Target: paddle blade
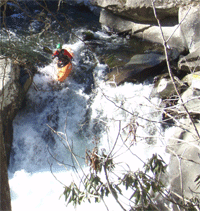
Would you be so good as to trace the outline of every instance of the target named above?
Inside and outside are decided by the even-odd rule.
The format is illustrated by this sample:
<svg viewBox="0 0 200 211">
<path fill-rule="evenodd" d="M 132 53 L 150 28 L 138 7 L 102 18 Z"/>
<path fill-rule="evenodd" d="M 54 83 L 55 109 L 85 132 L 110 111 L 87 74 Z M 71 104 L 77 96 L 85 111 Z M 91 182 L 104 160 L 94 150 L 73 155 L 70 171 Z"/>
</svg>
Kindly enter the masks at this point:
<svg viewBox="0 0 200 211">
<path fill-rule="evenodd" d="M 53 54 L 53 51 L 49 48 L 45 46 L 44 45 L 43 50 L 44 52 L 49 54 Z"/>
</svg>

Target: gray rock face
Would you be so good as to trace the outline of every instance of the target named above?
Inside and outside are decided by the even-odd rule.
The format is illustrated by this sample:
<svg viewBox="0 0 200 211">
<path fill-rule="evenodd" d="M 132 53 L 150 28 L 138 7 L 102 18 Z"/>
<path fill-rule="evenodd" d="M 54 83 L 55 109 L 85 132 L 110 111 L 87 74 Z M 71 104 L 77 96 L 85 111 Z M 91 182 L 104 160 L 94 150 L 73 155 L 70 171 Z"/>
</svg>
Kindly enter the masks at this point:
<svg viewBox="0 0 200 211">
<path fill-rule="evenodd" d="M 12 137 L 13 131 L 12 126 L 12 122 L 14 118 L 21 106 L 23 99 L 24 101 L 25 95 L 32 82 L 32 78 L 28 77 L 26 81 L 23 85 L 20 82 L 20 67 L 17 65 L 13 64 L 13 62 L 9 59 L 3 58 L 1 59 L 0 60 L 0 90 L 1 114 L 2 125 L 4 138 L 5 146 L 6 153 L 8 161 L 12 143 Z"/>
<path fill-rule="evenodd" d="M 7 166 L 9 162 L 9 157 L 12 143 L 13 133 L 12 122 L 19 109 L 27 91 L 30 86 L 32 82 L 32 77 L 28 77 L 24 84 L 20 83 L 20 69 L 19 65 L 14 64 L 10 59 L 0 57 L 0 103 L 1 101 L 0 108 L 1 109 L 0 116 L 0 210 L 11 210 L 10 193 L 9 187 L 8 180 Z"/>
<path fill-rule="evenodd" d="M 110 80 L 114 80 L 117 85 L 118 85 L 126 81 L 136 80 L 140 81 L 144 80 L 149 76 L 153 76 L 157 70 L 157 68 L 156 67 L 160 65 L 165 65 L 163 64 L 165 61 L 165 56 L 160 54 L 151 53 L 149 54 L 140 54 L 133 56 L 127 64 L 113 71 L 107 75 L 109 81 Z"/>
<path fill-rule="evenodd" d="M 200 101 L 199 96 L 200 92 L 199 90 L 195 90 L 191 85 L 181 96 L 182 99 L 185 106 L 190 113 L 191 114 L 200 114 Z M 179 113 L 183 113 L 186 114 L 186 112 L 182 104 L 181 100 L 179 100 L 178 103 L 177 109 Z"/>
<path fill-rule="evenodd" d="M 180 59 L 178 63 L 178 65 L 179 69 L 188 73 L 190 73 L 200 71 L 200 47 L 198 48 L 194 51 L 186 56 L 180 58 Z"/>
<path fill-rule="evenodd" d="M 102 25 L 108 27 L 111 31 L 115 31 L 121 33 L 128 33 L 141 39 L 163 44 L 163 37 L 170 52 L 173 56 L 172 60 L 177 59 L 182 54 L 189 50 L 190 54 L 185 57 L 181 57 L 178 67 L 181 71 L 191 72 L 194 71 L 199 71 L 200 67 L 199 51 L 200 45 L 200 22 L 199 24 L 200 7 L 197 0 L 183 1 L 184 0 L 174 1 L 170 1 L 166 0 L 162 1 L 155 1 L 155 4 L 157 15 L 161 22 L 163 36 L 161 34 L 161 30 L 155 23 L 155 19 L 152 6 L 152 0 L 146 0 L 135 1 L 127 0 L 113 0 L 111 1 L 97 0 L 93 3 L 103 8 L 100 14 L 100 18 L 99 20 Z M 128 63 L 124 68 L 120 70 L 120 76 L 115 74 L 115 71 L 111 74 L 115 76 L 116 84 L 120 84 L 119 79 L 125 80 L 137 74 L 130 74 L 126 67 Z"/>
<path fill-rule="evenodd" d="M 156 22 L 153 12 L 152 7 L 152 1 L 150 0 L 95 0 L 91 2 L 91 3 L 98 6 L 103 8 L 112 12 L 112 13 L 135 22 L 144 23 L 149 23 Z M 169 16 L 172 17 L 177 16 L 178 12 L 178 7 L 186 5 L 184 4 L 198 3 L 198 0 L 190 0 L 186 1 L 182 0 L 165 0 L 163 1 L 155 1 L 155 8 L 156 8 L 159 19 L 163 20 L 169 17 Z"/>
<path fill-rule="evenodd" d="M 195 74 L 190 73 L 192 74 L 187 74 L 182 80 L 183 82 L 188 84 L 188 86 L 191 86 L 194 81 L 195 78 L 198 78 L 199 81 L 200 77 L 200 72 L 198 71 L 198 72 L 193 73 Z"/>
<path fill-rule="evenodd" d="M 160 98 L 163 99 L 169 98 L 171 96 L 176 95 L 176 91 L 173 83 L 168 74 L 165 75 L 168 77 L 162 77 L 162 74 L 160 78 L 159 75 L 157 81 L 154 85 L 154 89 L 152 90 L 151 97 L 155 97 L 155 96 Z M 177 88 L 177 90 L 180 90 L 181 86 L 183 86 L 183 84 L 176 76 L 175 79 L 175 84 Z"/>
<path fill-rule="evenodd" d="M 119 32 L 127 32 L 129 31 L 132 35 L 155 42 L 163 43 L 161 35 L 160 29 L 157 25 L 157 22 L 154 15 L 153 8 L 151 0 L 116 0 L 96 0 L 91 3 L 99 6 L 103 8 L 100 15 L 100 23 L 106 26 L 112 30 Z M 154 5 L 156 10 L 157 16 L 161 22 L 162 27 L 164 36 L 166 40 L 171 37 L 169 41 L 168 39 L 168 45 L 182 50 L 187 49 L 195 49 L 195 45 L 200 41 L 199 30 L 199 0 L 190 0 L 186 1 L 182 0 L 175 1 L 177 0 L 168 1 L 170 0 L 165 0 L 163 1 L 155 1 Z"/>
<path fill-rule="evenodd" d="M 180 27 L 180 31 L 185 43 L 186 44 L 188 49 L 192 52 L 198 48 L 200 40 L 200 24 L 199 20 L 200 16 L 200 6 L 199 4 L 195 6 L 193 5 L 189 5 L 181 7 L 180 6 L 179 13 L 179 23 L 181 23 Z"/>
<path fill-rule="evenodd" d="M 170 167 L 170 172 L 171 190 L 178 194 L 180 198 L 178 199 L 180 200 L 184 194 L 185 199 L 186 198 L 199 197 L 198 193 L 200 189 L 194 181 L 200 173 L 199 170 L 199 156 L 200 150 L 198 141 L 198 137 L 195 136 L 195 132 L 193 127 L 189 125 L 188 129 L 188 133 L 186 130 L 182 130 L 181 128 L 177 128 L 173 137 L 169 142 L 167 147 L 170 154 L 171 154 Z M 196 124 L 198 131 L 200 131 L 200 125 Z M 177 209 L 172 209 L 175 210 Z"/>
</svg>

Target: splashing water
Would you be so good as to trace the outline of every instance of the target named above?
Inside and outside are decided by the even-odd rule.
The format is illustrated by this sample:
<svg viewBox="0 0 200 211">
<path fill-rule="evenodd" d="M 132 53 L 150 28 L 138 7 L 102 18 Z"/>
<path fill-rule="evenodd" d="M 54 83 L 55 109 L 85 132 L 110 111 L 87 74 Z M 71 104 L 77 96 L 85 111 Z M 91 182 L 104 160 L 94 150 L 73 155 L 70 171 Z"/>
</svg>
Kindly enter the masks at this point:
<svg viewBox="0 0 200 211">
<path fill-rule="evenodd" d="M 112 151 L 116 163 L 127 163 L 132 170 L 136 170 L 141 167 L 147 158 L 151 157 L 152 153 L 159 151 L 163 156 L 165 153 L 165 145 L 164 133 L 160 127 L 161 116 L 159 112 L 155 109 L 160 100 L 156 98 L 149 100 L 149 95 L 153 86 L 147 82 L 142 84 L 138 84 L 126 83 L 120 86 L 116 87 L 114 83 L 107 82 L 103 79 L 106 66 L 97 62 L 95 69 L 91 57 L 86 58 L 86 52 L 82 43 L 79 41 L 71 45 L 66 45 L 74 51 L 73 72 L 64 83 L 59 83 L 55 81 L 56 77 L 56 67 L 54 62 L 47 66 L 39 69 L 39 73 L 35 75 L 33 84 L 28 93 L 26 101 L 26 107 L 19 112 L 14 122 L 14 138 L 9 171 L 10 184 L 12 200 L 12 207 L 14 211 L 37 210 L 82 210 L 84 209 L 91 210 L 95 209 L 96 204 L 92 203 L 91 204 L 85 203 L 76 209 L 70 204 L 66 209 L 64 197 L 59 198 L 63 191 L 63 186 L 68 184 L 72 181 L 77 179 L 73 171 L 73 162 L 71 158 L 71 153 L 65 148 L 67 142 L 61 138 L 65 137 L 76 155 L 79 155 L 79 160 L 80 164 L 85 171 L 88 171 L 83 158 L 86 149 L 92 149 L 94 140 L 98 139 L 100 143 L 100 148 L 104 149 L 108 152 Z M 108 205 L 112 205 L 110 210 L 121 210 L 117 205 L 113 206 L 114 202 L 111 196 L 106 200 Z M 105 210 L 104 204 L 99 203 L 98 208 Z M 122 171 L 122 167 L 118 167 L 116 171 Z M 98 36 L 103 36 L 107 39 L 105 35 L 97 33 Z M 60 164 L 65 162 L 66 169 Z M 130 151 L 127 147 L 132 146 Z M 88 82 L 88 78 L 92 79 Z"/>
</svg>

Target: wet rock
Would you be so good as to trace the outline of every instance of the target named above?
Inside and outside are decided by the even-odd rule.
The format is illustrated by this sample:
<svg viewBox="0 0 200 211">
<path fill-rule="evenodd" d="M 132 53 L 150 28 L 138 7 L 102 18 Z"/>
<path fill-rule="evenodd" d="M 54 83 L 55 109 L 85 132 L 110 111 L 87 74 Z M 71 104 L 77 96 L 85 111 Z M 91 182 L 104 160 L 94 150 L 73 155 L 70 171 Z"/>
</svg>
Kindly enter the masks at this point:
<svg viewBox="0 0 200 211">
<path fill-rule="evenodd" d="M 100 23 L 103 25 L 108 26 L 109 29 L 118 33 L 124 33 L 124 32 L 128 33 L 132 36 L 135 36 L 139 38 L 153 42 L 159 43 L 163 44 L 163 38 L 160 31 L 160 28 L 157 26 L 149 24 L 136 23 L 132 21 L 124 19 L 121 17 L 115 15 L 108 11 L 104 10 L 102 10 L 100 17 Z M 178 23 L 175 21 L 174 23 L 168 24 L 162 27 L 163 33 L 165 37 L 166 41 L 169 37 L 170 38 L 167 44 L 170 49 L 175 48 L 179 54 L 184 52 L 186 48 L 186 46 L 184 42 L 180 36 L 180 31 L 176 29 L 178 29 Z M 174 35 L 171 37 L 172 33 Z"/>
<path fill-rule="evenodd" d="M 150 76 L 152 76 L 159 72 L 161 72 L 162 68 L 160 67 L 164 66 L 165 62 L 165 56 L 160 54 L 152 53 L 148 53 L 150 54 L 139 54 L 132 57 L 128 63 L 127 63 L 123 66 L 118 68 L 107 74 L 107 79 L 111 81 L 112 80 L 114 80 L 117 85 L 118 85 L 126 81 L 142 81 L 146 79 Z"/>
<path fill-rule="evenodd" d="M 86 31 L 82 33 L 83 35 L 83 40 L 86 41 L 90 41 L 95 39 L 94 33 L 91 31 Z"/>
<path fill-rule="evenodd" d="M 173 25 L 175 26 L 163 26 L 162 29 L 165 39 L 165 40 L 169 39 L 168 43 L 167 41 L 167 46 L 169 50 L 174 51 L 177 53 L 177 57 L 181 54 L 182 54 L 186 51 L 186 47 L 184 42 L 183 41 L 180 37 L 180 33 L 178 29 L 177 31 L 176 29 L 178 25 Z M 142 31 L 137 32 L 133 32 L 133 35 L 137 36 L 146 40 L 150 40 L 152 42 L 158 43 L 162 43 L 163 45 L 163 38 L 161 34 L 160 28 L 156 26 L 151 26 Z M 174 33 L 172 37 L 171 38 L 172 33 Z"/>
<path fill-rule="evenodd" d="M 5 147 L 7 159 L 8 164 L 9 162 L 9 157 L 12 144 L 13 133 L 12 122 L 17 113 L 20 108 L 22 103 L 29 88 L 32 82 L 32 77 L 30 74 L 26 81 L 25 80 L 23 84 L 20 83 L 20 67 L 18 64 L 14 64 L 10 59 L 6 58 L 1 58 L 0 61 L 0 92 L 1 110 L 2 115 L 1 117 L 3 130 L 3 134 L 5 143 Z"/>
<path fill-rule="evenodd" d="M 102 10 L 100 14 L 99 22 L 103 25 L 106 26 L 108 26 L 110 30 L 115 31 L 120 33 L 125 32 L 131 31 L 133 26 L 133 22 L 128 20 L 124 20 L 124 19 L 118 16 L 117 16 L 109 11 L 105 10 Z"/>
<path fill-rule="evenodd" d="M 198 48 L 191 53 L 188 54 L 188 55 L 181 58 L 178 63 L 178 66 L 181 71 L 184 71 L 189 73 L 194 72 L 200 71 L 200 42 L 198 45 Z"/>
<path fill-rule="evenodd" d="M 157 25 L 157 21 L 154 15 L 153 8 L 151 0 L 144 0 L 134 1 L 130 0 L 126 1 L 116 0 L 96 0 L 92 3 L 99 6 L 102 8 L 100 15 L 100 23 L 105 26 L 111 31 L 119 33 L 128 33 L 134 36 L 150 41 L 159 43 L 163 43 L 163 38 L 161 35 L 161 30 Z M 195 50 L 200 39 L 199 32 L 199 9 L 198 0 L 191 0 L 187 1 L 183 0 L 174 1 L 163 0 L 165 1 L 155 1 L 154 5 L 155 7 L 157 16 L 161 23 L 163 34 L 168 46 L 171 48 L 176 48 L 180 54 L 189 49 L 191 52 Z"/>
<path fill-rule="evenodd" d="M 157 77 L 156 82 L 150 96 L 153 97 L 160 97 L 161 99 L 165 99 L 170 97 L 171 96 L 176 95 L 176 90 L 172 81 L 170 77 L 169 78 L 169 74 L 164 74 L 166 75 L 161 75 Z M 180 89 L 183 85 L 184 87 L 184 83 L 179 80 L 178 77 L 174 77 L 175 81 L 175 86 L 176 84 L 177 90 L 181 91 L 180 90 Z"/>
<path fill-rule="evenodd" d="M 151 22 L 156 22 L 153 12 L 152 5 L 152 1 L 150 0 L 129 0 L 125 1 L 117 0 L 95 0 L 91 3 L 99 6 L 101 6 L 100 7 L 112 12 L 112 13 L 122 17 L 125 19 L 128 19 L 133 21 L 142 23 L 143 22 Z M 173 0 L 169 2 L 168 0 L 163 0 L 165 1 L 155 1 L 155 8 L 156 8 L 159 19 L 164 19 L 169 17 L 170 16 L 177 16 L 178 12 L 178 6 L 183 5 L 186 3 L 188 4 L 192 2 L 194 2 L 198 3 L 198 1 L 197 0 L 193 1 L 191 0 L 187 1 L 181 0 L 175 1 L 177 0 Z"/>
<path fill-rule="evenodd" d="M 200 90 L 196 89 L 191 86 L 181 95 L 181 97 L 183 101 L 184 105 L 183 107 L 182 102 L 180 99 L 178 102 L 177 109 L 178 113 L 187 114 L 184 107 L 185 106 L 190 114 L 200 114 L 200 101 L 199 97 L 200 93 Z"/>
</svg>

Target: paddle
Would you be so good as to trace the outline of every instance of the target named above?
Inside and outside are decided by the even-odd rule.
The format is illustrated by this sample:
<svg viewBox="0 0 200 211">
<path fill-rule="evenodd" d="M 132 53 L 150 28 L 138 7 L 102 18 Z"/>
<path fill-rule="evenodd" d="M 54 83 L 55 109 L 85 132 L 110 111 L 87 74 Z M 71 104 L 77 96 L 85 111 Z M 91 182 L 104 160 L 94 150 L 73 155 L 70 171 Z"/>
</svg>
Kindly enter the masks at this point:
<svg viewBox="0 0 200 211">
<path fill-rule="evenodd" d="M 53 51 L 49 48 L 45 46 L 44 45 L 43 50 L 44 52 L 49 54 L 53 54 Z"/>
</svg>

